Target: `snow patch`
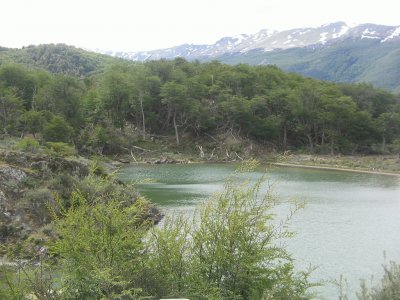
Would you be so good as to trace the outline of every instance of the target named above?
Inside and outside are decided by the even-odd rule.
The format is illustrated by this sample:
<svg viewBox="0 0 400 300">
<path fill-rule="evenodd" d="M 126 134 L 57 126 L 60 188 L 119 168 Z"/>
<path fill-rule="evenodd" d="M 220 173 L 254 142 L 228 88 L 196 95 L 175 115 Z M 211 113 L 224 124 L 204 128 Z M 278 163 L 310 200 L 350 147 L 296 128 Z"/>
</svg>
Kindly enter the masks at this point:
<svg viewBox="0 0 400 300">
<path fill-rule="evenodd" d="M 311 29 L 307 29 L 307 30 L 300 32 L 299 31 L 299 35 L 303 35 L 311 31 Z"/>
<path fill-rule="evenodd" d="M 327 38 L 328 32 L 323 32 L 325 33 L 321 33 L 320 36 L 321 37 L 319 41 L 320 43 L 325 44 L 327 40 Z"/>
<path fill-rule="evenodd" d="M 372 35 L 378 33 L 375 31 L 371 31 L 367 28 L 368 29 L 365 29 L 363 33 L 364 35 L 371 34 Z"/>
<path fill-rule="evenodd" d="M 341 29 L 338 33 L 333 34 L 332 38 L 333 37 L 334 38 L 338 38 L 342 36 L 347 33 L 350 28 L 349 26 L 345 25 L 343 25 Z"/>
<path fill-rule="evenodd" d="M 366 35 L 362 34 L 361 37 L 361 39 L 381 39 L 379 37 Z"/>
<path fill-rule="evenodd" d="M 257 33 L 252 36 L 252 39 L 257 42 L 265 39 L 270 37 L 277 32 L 274 30 L 264 29 Z"/>
<path fill-rule="evenodd" d="M 400 26 L 396 28 L 392 33 L 392 34 L 387 37 L 383 40 L 381 41 L 384 42 L 385 42 L 394 38 L 398 36 L 400 36 Z"/>
<path fill-rule="evenodd" d="M 237 45 L 243 42 L 243 40 L 245 40 L 247 36 L 248 35 L 241 34 L 239 35 L 233 36 L 234 41 L 235 40 L 234 44 Z"/>
</svg>

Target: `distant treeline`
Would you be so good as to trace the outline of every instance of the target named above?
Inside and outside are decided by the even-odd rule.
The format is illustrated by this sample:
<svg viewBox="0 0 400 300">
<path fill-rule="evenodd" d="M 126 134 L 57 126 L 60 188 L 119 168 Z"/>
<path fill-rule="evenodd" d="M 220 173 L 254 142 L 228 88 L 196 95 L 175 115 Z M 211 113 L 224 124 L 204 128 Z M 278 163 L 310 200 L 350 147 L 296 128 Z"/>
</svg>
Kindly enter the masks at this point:
<svg viewBox="0 0 400 300">
<path fill-rule="evenodd" d="M 102 152 L 107 141 L 116 140 L 115 132 L 123 132 L 127 127 L 134 128 L 144 138 L 150 134 L 174 135 L 178 146 L 183 135 L 197 137 L 230 131 L 238 135 L 251 139 L 260 144 L 272 145 L 276 150 L 301 149 L 321 153 L 375 153 L 400 150 L 400 97 L 366 84 L 341 84 L 319 81 L 284 72 L 273 66 L 224 65 L 216 61 L 207 63 L 189 62 L 181 58 L 170 61 L 162 60 L 143 63 L 116 60 L 98 69 L 93 69 L 92 75 L 67 75 L 16 64 L 0 64 L 0 133 L 19 137 L 28 133 L 48 141 L 73 142 L 80 149 Z"/>
</svg>

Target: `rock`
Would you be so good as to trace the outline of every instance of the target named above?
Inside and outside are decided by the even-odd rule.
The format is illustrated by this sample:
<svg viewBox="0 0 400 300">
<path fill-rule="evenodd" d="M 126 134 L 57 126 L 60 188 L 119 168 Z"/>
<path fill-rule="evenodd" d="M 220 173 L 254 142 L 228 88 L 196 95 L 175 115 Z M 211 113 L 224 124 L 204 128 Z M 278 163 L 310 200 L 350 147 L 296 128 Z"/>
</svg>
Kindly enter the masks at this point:
<svg viewBox="0 0 400 300">
<path fill-rule="evenodd" d="M 33 170 L 37 170 L 41 171 L 45 170 L 46 167 L 48 167 L 48 165 L 46 161 L 43 160 L 41 161 L 32 162 L 31 165 L 30 165 Z"/>
<path fill-rule="evenodd" d="M 0 179 L 4 180 L 5 181 L 13 181 L 17 183 L 18 184 L 26 177 L 26 173 L 23 171 L 19 169 L 8 166 L 1 166 L 0 169 Z"/>
<path fill-rule="evenodd" d="M 3 191 L 0 189 L 0 212 L 2 207 L 6 202 L 7 200 L 5 195 Z"/>
</svg>

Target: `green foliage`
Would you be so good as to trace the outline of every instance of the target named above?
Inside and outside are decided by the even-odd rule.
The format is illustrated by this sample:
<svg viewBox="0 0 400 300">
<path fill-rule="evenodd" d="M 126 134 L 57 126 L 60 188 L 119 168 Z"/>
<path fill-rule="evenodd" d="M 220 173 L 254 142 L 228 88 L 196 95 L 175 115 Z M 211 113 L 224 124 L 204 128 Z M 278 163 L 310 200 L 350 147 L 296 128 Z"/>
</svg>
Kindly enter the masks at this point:
<svg viewBox="0 0 400 300">
<path fill-rule="evenodd" d="M 400 265 L 391 261 L 389 265 L 384 265 L 384 274 L 380 282 L 380 284 L 374 287 L 370 288 L 367 286 L 365 280 L 361 284 L 361 291 L 357 295 L 358 299 L 363 300 L 385 300 L 400 299 Z"/>
<path fill-rule="evenodd" d="M 56 226 L 59 234 L 62 238 L 51 247 L 51 251 L 60 256 L 62 279 L 61 284 L 64 299 L 98 299 L 104 296 L 109 299 L 114 299 L 123 294 L 129 292 L 133 293 L 136 287 L 132 284 L 135 277 L 140 275 L 140 264 L 143 247 L 142 241 L 149 225 L 142 218 L 143 205 L 145 204 L 142 199 L 137 199 L 133 205 L 123 206 L 120 201 L 111 195 L 107 202 L 98 202 L 90 205 L 79 192 L 74 192 L 71 199 L 71 207 L 67 210 L 63 210 L 62 218 L 57 219 Z"/>
<path fill-rule="evenodd" d="M 42 136 L 47 141 L 73 142 L 83 154 L 112 154 L 129 153 L 130 145 L 138 140 L 145 140 L 154 135 L 175 135 L 177 149 L 182 150 L 187 143 L 181 143 L 182 138 L 191 141 L 229 133 L 278 150 L 308 149 L 312 152 L 352 154 L 356 152 L 387 152 L 398 135 L 400 126 L 400 97 L 385 91 L 377 89 L 367 84 L 337 84 L 319 81 L 293 74 L 288 74 L 273 66 L 226 65 L 216 62 L 204 63 L 190 62 L 180 58 L 172 61 L 161 60 L 143 63 L 118 63 L 108 66 L 94 76 L 83 78 L 63 74 L 51 75 L 43 71 L 27 69 L 18 65 L 3 65 L 0 69 L 0 130 L 6 134 L 22 136 L 26 133 Z"/>
<path fill-rule="evenodd" d="M 38 133 L 42 132 L 44 127 L 47 122 L 46 118 L 45 117 L 44 112 L 40 111 L 39 111 L 29 110 L 31 111 L 26 111 L 22 114 L 20 116 L 18 119 L 19 127 L 21 128 L 22 132 L 27 132 L 33 134 L 34 136 Z"/>
<path fill-rule="evenodd" d="M 43 132 L 43 136 L 46 141 L 53 142 L 62 142 L 67 143 L 69 142 L 73 132 L 73 130 L 69 124 L 61 117 L 56 116 L 49 122 L 48 122 L 44 128 Z"/>
<path fill-rule="evenodd" d="M 16 148 L 23 151 L 33 152 L 37 152 L 40 147 L 39 140 L 38 142 L 35 138 L 29 137 L 24 137 L 23 139 L 18 141 L 16 144 Z"/>
<path fill-rule="evenodd" d="M 70 46 L 63 44 L 46 44 L 48 45 L 31 46 L 20 49 L 8 49 L 0 53 L 0 60 L 24 64 L 31 67 L 42 68 L 54 73 L 68 74 L 80 76 L 84 75 L 85 76 L 99 71 L 109 64 L 118 61 L 118 59 L 108 56 L 86 51 Z"/>
<path fill-rule="evenodd" d="M 10 64 L 1 66 L 0 71 L 0 82 L 4 87 L 13 89 L 15 92 L 17 97 L 21 99 L 25 109 L 30 109 L 32 105 L 32 100 L 34 96 L 36 89 L 36 83 L 34 78 L 31 73 L 31 72 L 19 65 L 14 64 Z"/>
<path fill-rule="evenodd" d="M 192 221 L 181 217 L 165 220 L 162 226 L 154 227 L 149 215 L 150 207 L 147 201 L 139 197 L 132 200 L 129 191 L 117 188 L 105 177 L 89 176 L 78 185 L 66 204 L 60 199 L 52 207 L 55 228 L 58 238 L 49 244 L 50 260 L 40 255 L 41 263 L 38 267 L 28 267 L 20 270 L 25 274 L 24 280 L 1 278 L 0 283 L 4 288 L 4 293 L 19 289 L 21 297 L 32 293 L 40 299 L 125 299 L 158 299 L 164 297 L 187 297 L 191 299 L 310 299 L 309 289 L 312 285 L 308 280 L 308 272 L 295 272 L 290 254 L 282 247 L 278 246 L 278 241 L 293 235 L 285 230 L 285 224 L 278 225 L 272 221 L 272 208 L 276 200 L 269 189 L 263 195 L 263 179 L 254 184 L 247 182 L 237 184 L 242 178 L 239 172 L 227 181 L 224 191 L 217 194 L 197 210 Z M 241 172 L 254 167 L 252 162 L 242 166 Z"/>
<path fill-rule="evenodd" d="M 58 155 L 63 156 L 63 157 L 76 155 L 76 151 L 74 147 L 72 145 L 62 142 L 46 142 L 45 147 L 46 145 L 46 153 L 50 155 Z"/>
<path fill-rule="evenodd" d="M 24 279 L 24 274 L 19 269 L 17 273 L 14 268 L 5 266 L 6 265 L 0 265 L 0 298 L 5 300 L 12 299 L 21 300 L 25 298 L 29 291 L 28 285 Z"/>
<path fill-rule="evenodd" d="M 226 184 L 224 191 L 216 195 L 196 211 L 193 222 L 188 221 L 181 217 L 173 220 L 167 220 L 161 228 L 154 228 L 151 232 L 150 263 L 151 269 L 154 273 L 156 284 L 152 286 L 154 292 L 157 297 L 187 297 L 193 299 L 307 299 L 311 297 L 307 291 L 311 285 L 307 279 L 308 273 L 298 273 L 294 272 L 290 254 L 283 248 L 277 246 L 277 240 L 293 235 L 279 226 L 273 224 L 271 210 L 276 200 L 269 190 L 264 196 L 260 196 L 262 180 L 253 185 L 247 183 L 237 186 L 237 178 L 231 178 Z"/>
<path fill-rule="evenodd" d="M 46 110 L 64 118 L 73 128 L 78 128 L 82 122 L 81 109 L 82 103 L 81 99 L 83 95 L 83 86 L 76 77 L 62 75 L 55 75 L 52 79 L 46 86 L 39 91 L 37 102 L 37 107 L 42 110 Z"/>
</svg>

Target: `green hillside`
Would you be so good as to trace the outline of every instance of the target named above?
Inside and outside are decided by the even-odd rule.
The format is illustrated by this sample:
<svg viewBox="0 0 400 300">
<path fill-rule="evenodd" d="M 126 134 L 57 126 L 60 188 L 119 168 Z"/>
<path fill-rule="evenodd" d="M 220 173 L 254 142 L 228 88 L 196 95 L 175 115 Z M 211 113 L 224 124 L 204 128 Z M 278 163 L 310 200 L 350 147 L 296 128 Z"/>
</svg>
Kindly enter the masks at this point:
<svg viewBox="0 0 400 300">
<path fill-rule="evenodd" d="M 397 92 L 400 92 L 400 42 L 390 42 L 382 43 L 378 40 L 372 39 L 354 40 L 350 39 L 341 43 L 303 48 L 295 48 L 284 50 L 277 50 L 269 52 L 264 52 L 260 50 L 256 50 L 245 53 L 225 55 L 219 58 L 222 62 L 231 64 L 244 63 L 248 63 L 253 65 L 264 64 L 271 64 L 276 65 L 286 71 L 295 72 L 318 79 L 339 82 L 368 82 L 378 87 Z"/>
<path fill-rule="evenodd" d="M 63 44 L 44 44 L 46 45 L 30 46 L 19 49 L 0 48 L 0 65 L 11 63 L 17 63 L 25 65 L 31 68 L 43 68 L 53 73 L 58 73 L 74 75 L 88 75 L 98 71 L 113 62 L 117 62 L 122 59 L 114 58 L 109 56 L 86 51 L 82 49 L 77 48 Z"/>
</svg>

